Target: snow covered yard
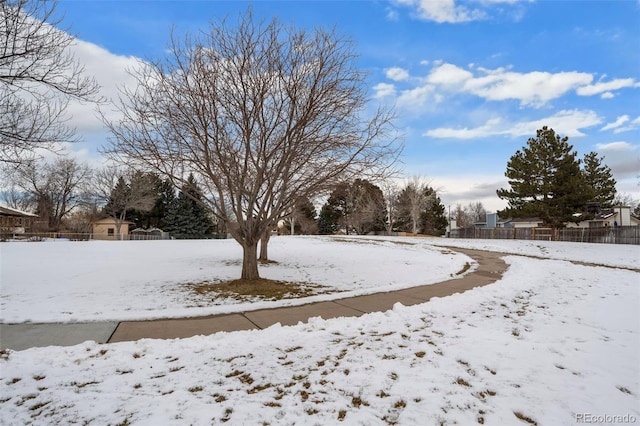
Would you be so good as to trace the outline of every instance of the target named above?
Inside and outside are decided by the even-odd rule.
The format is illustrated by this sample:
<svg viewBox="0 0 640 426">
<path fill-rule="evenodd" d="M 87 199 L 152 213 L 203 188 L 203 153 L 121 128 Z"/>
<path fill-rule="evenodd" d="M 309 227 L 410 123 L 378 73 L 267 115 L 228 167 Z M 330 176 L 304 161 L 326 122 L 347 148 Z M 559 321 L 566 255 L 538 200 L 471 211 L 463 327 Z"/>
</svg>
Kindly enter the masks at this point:
<svg viewBox="0 0 640 426">
<path fill-rule="evenodd" d="M 50 347 L 3 353 L 0 362 L 0 424 L 38 424 L 75 423 L 156 425 L 161 424 L 420 424 L 571 425 L 596 420 L 640 423 L 640 263 L 640 247 L 537 242 L 406 239 L 345 239 L 357 242 L 313 239 L 296 239 L 296 260 L 287 259 L 292 266 L 315 253 L 303 268 L 312 282 L 334 283 L 347 292 L 350 284 L 363 291 L 385 285 L 392 287 L 416 282 L 415 269 L 422 253 L 423 266 L 447 278 L 469 259 L 440 252 L 434 244 L 457 245 L 519 254 L 504 256 L 510 267 L 500 282 L 412 307 L 397 306 L 391 311 L 355 318 L 312 321 L 292 327 L 274 326 L 265 330 L 228 333 L 170 341 L 155 340 L 99 345 L 89 342 L 73 347 Z M 5 293 L 6 246 L 2 245 L 2 319 L 7 322 L 5 307 L 18 302 L 23 310 L 44 309 L 45 300 L 31 309 L 12 293 Z M 371 254 L 381 247 L 390 249 L 384 253 L 397 263 L 408 256 L 406 272 L 384 272 L 380 259 Z M 348 248 L 354 269 L 344 269 L 344 252 L 328 253 Z M 284 268 L 263 268 L 264 276 L 283 274 Z M 135 304 L 111 295 L 108 300 L 137 309 Z M 202 266 L 206 255 L 192 253 L 194 264 Z M 439 256 L 452 265 L 448 268 L 437 266 Z M 367 280 L 380 279 L 365 290 Z M 272 257 L 280 260 L 275 243 Z M 61 284 L 66 273 L 58 273 Z M 573 262 L 597 263 L 592 266 Z"/>
<path fill-rule="evenodd" d="M 342 239 L 310 237 L 273 237 L 269 245 L 270 258 L 278 262 L 259 267 L 262 278 L 322 285 L 330 294 L 300 299 L 252 303 L 242 303 L 232 300 L 214 303 L 209 299 L 198 299 L 191 290 L 197 284 L 206 281 L 222 281 L 240 278 L 242 249 L 234 240 L 122 241 L 98 241 L 80 242 L 58 241 L 40 242 L 13 242 L 0 245 L 0 278 L 1 282 L 0 323 L 42 322 L 116 321 L 208 315 L 306 303 L 323 300 L 352 296 L 434 283 L 448 279 L 464 268 L 468 257 L 439 247 L 418 245 L 410 241 Z"/>
</svg>

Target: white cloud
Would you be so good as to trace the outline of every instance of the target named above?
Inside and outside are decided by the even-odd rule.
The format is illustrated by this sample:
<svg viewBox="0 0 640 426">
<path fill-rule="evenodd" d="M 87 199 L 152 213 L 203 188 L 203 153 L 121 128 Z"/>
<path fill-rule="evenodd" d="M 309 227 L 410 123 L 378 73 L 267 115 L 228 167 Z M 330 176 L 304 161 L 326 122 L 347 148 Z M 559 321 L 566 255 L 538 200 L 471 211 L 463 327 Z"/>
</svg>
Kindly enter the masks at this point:
<svg viewBox="0 0 640 426">
<path fill-rule="evenodd" d="M 500 118 L 492 118 L 485 123 L 484 125 L 470 129 L 465 127 L 457 129 L 449 128 L 441 128 L 430 130 L 424 133 L 423 136 L 428 136 L 437 138 L 470 139 L 483 138 L 488 136 L 505 134 Z"/>
<path fill-rule="evenodd" d="M 615 122 L 606 124 L 606 125 L 599 130 L 604 131 L 613 129 L 617 128 L 621 126 L 625 123 L 629 121 L 629 119 L 630 119 L 628 115 L 622 115 L 617 118 Z"/>
<path fill-rule="evenodd" d="M 445 92 L 453 94 L 471 94 L 490 101 L 507 101 L 512 100 L 519 101 L 521 106 L 526 106 L 539 108 L 545 106 L 551 101 L 567 94 L 587 87 L 593 80 L 593 74 L 578 72 L 559 72 L 555 73 L 536 71 L 525 73 L 516 72 L 507 67 L 502 67 L 494 69 L 474 68 L 471 64 L 467 69 L 453 64 L 436 61 L 426 77 L 414 79 L 416 86 L 408 91 L 419 90 L 425 86 L 431 85 L 431 91 L 439 89 Z M 395 81 L 405 80 L 409 73 L 400 68 L 390 68 L 387 72 L 387 77 Z"/>
<path fill-rule="evenodd" d="M 464 140 L 485 138 L 493 136 L 508 136 L 512 137 L 529 136 L 534 136 L 537 130 L 545 126 L 551 127 L 559 134 L 571 137 L 575 137 L 584 136 L 580 129 L 591 127 L 600 124 L 602 120 L 595 112 L 591 111 L 569 110 L 562 110 L 552 116 L 541 119 L 511 124 L 505 123 L 499 118 L 492 118 L 482 125 L 474 128 L 463 128 L 459 129 L 447 128 L 439 128 L 430 130 L 424 133 L 423 136 L 438 138 L 465 139 Z"/>
<path fill-rule="evenodd" d="M 427 79 L 428 82 L 433 84 L 450 85 L 459 85 L 473 79 L 473 74 L 469 71 L 463 69 L 452 64 L 447 63 L 433 68 Z"/>
<path fill-rule="evenodd" d="M 441 188 L 438 195 L 441 197 L 442 203 L 446 206 L 450 206 L 453 210 L 457 204 L 466 205 L 472 202 L 481 202 L 487 211 L 494 212 L 508 207 L 506 201 L 499 199 L 496 194 L 496 190 L 507 187 L 508 183 L 501 172 L 494 175 L 464 175 L 445 177 L 439 177 L 432 179 L 431 184 L 434 188 Z"/>
<path fill-rule="evenodd" d="M 616 134 L 628 131 L 632 131 L 635 130 L 640 129 L 640 116 L 638 116 L 638 117 L 631 121 L 628 125 L 624 126 L 621 126 L 615 129 L 614 132 Z"/>
<path fill-rule="evenodd" d="M 405 70 L 401 68 L 397 67 L 393 67 L 386 70 L 386 77 L 394 81 L 400 81 L 405 80 L 409 78 L 409 73 Z"/>
<path fill-rule="evenodd" d="M 420 108 L 424 107 L 428 100 L 431 99 L 435 102 L 438 98 L 433 95 L 433 87 L 426 85 L 424 86 L 420 86 L 410 90 L 406 90 L 401 93 L 397 99 L 397 103 L 399 107 L 410 109 Z"/>
<path fill-rule="evenodd" d="M 463 6 L 457 5 L 454 0 L 440 0 L 436 1 L 430 0 L 400 0 L 396 3 L 411 7 L 419 19 L 441 23 L 456 23 L 472 21 L 486 18 L 485 13 L 477 9 L 469 9 Z"/>
<path fill-rule="evenodd" d="M 640 170 L 640 157 L 638 153 L 640 146 L 624 141 L 618 141 L 614 142 L 596 144 L 594 148 L 605 157 L 605 162 L 611 169 L 615 178 L 618 182 L 616 186 L 619 191 L 633 181 L 633 186 L 637 187 L 637 182 L 638 170 Z M 627 183 L 623 183 L 626 179 Z"/>
<path fill-rule="evenodd" d="M 486 75 L 467 80 L 464 90 L 486 99 L 494 101 L 509 100 L 519 100 L 522 106 L 542 106 L 551 100 L 555 99 L 580 86 L 590 82 L 593 78 L 591 74 L 574 72 L 561 72 L 553 74 L 548 72 L 538 72 L 520 73 L 507 71 L 502 68 L 494 70 L 482 70 Z"/>
<path fill-rule="evenodd" d="M 596 144 L 596 148 L 601 151 L 632 151 L 637 149 L 637 147 L 627 142 L 613 142 L 605 144 Z"/>
<path fill-rule="evenodd" d="M 392 84 L 384 83 L 380 83 L 376 85 L 373 88 L 375 92 L 374 98 L 382 98 L 390 96 L 395 96 L 396 94 L 395 86 Z"/>
<path fill-rule="evenodd" d="M 412 10 L 412 15 L 417 19 L 442 23 L 461 23 L 487 19 L 489 15 L 484 9 L 495 9 L 496 5 L 504 5 L 514 6 L 518 3 L 522 3 L 521 0 L 478 0 L 471 2 L 464 2 L 468 4 L 473 4 L 473 8 L 461 5 L 462 2 L 458 0 L 391 0 L 395 5 L 406 7 Z M 515 13 L 514 17 L 516 21 L 520 20 L 523 13 L 522 8 L 512 7 L 511 13 Z M 499 11 L 504 12 L 504 6 Z"/>
<path fill-rule="evenodd" d="M 590 84 L 579 88 L 576 91 L 577 94 L 581 96 L 590 96 L 630 87 L 640 87 L 640 83 L 636 83 L 634 79 L 630 78 L 624 79 L 617 79 L 607 82 L 599 82 L 594 84 Z"/>
<path fill-rule="evenodd" d="M 84 67 L 86 75 L 94 77 L 101 87 L 100 95 L 109 100 L 118 98 L 119 89 L 123 87 L 134 87 L 136 81 L 128 74 L 127 69 L 134 69 L 144 64 L 139 58 L 116 55 L 97 45 L 77 39 L 71 49 L 74 56 Z M 73 102 L 69 105 L 68 112 L 72 117 L 69 123 L 83 133 L 95 132 L 103 129 L 103 123 L 96 117 L 95 106 Z M 106 112 L 112 108 L 105 108 Z"/>
</svg>

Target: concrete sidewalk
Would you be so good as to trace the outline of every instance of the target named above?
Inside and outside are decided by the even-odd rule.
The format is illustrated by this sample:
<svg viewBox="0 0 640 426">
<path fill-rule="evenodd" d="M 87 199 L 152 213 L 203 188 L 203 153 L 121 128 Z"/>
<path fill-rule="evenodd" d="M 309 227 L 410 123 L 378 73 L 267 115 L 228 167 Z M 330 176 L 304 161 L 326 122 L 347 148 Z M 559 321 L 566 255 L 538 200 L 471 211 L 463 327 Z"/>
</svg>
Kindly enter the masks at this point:
<svg viewBox="0 0 640 426">
<path fill-rule="evenodd" d="M 398 302 L 406 306 L 423 303 L 434 297 L 443 297 L 495 282 L 506 269 L 506 264 L 501 258 L 501 253 L 455 248 L 449 249 L 466 254 L 478 263 L 477 269 L 461 278 L 453 279 L 435 284 L 388 292 L 340 299 L 297 306 L 251 311 L 241 313 L 192 318 L 139 321 L 56 324 L 0 324 L 0 349 L 22 350 L 27 348 L 53 345 L 64 346 L 79 344 L 87 340 L 93 340 L 99 343 L 107 343 L 138 340 L 145 338 L 167 339 L 191 337 L 197 335 L 207 335 L 222 331 L 233 331 L 265 328 L 277 323 L 284 325 L 294 325 L 300 322 L 305 322 L 312 317 L 321 317 L 325 319 L 340 317 L 355 317 L 367 313 L 391 309 Z"/>
</svg>

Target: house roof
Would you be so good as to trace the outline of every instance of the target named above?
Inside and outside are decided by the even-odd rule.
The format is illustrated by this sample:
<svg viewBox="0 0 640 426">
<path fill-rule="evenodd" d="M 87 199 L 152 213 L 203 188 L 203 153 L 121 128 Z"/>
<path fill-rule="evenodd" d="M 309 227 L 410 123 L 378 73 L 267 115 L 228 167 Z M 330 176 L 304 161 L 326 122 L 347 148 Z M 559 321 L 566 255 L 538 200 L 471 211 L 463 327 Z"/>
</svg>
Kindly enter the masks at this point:
<svg viewBox="0 0 640 426">
<path fill-rule="evenodd" d="M 526 218 L 522 217 L 524 218 L 513 218 L 510 220 L 511 222 L 522 223 L 540 222 L 542 221 L 540 218 L 536 217 L 530 217 Z"/>
<path fill-rule="evenodd" d="M 107 217 L 98 219 L 92 221 L 93 224 L 100 223 L 116 223 L 116 219 L 110 217 Z M 128 221 L 125 220 L 125 221 L 120 222 L 123 224 L 134 224 L 134 222 Z"/>
<path fill-rule="evenodd" d="M 35 218 L 39 216 L 38 215 L 6 207 L 2 206 L 0 206 L 0 216 L 21 217 L 31 217 Z"/>
</svg>

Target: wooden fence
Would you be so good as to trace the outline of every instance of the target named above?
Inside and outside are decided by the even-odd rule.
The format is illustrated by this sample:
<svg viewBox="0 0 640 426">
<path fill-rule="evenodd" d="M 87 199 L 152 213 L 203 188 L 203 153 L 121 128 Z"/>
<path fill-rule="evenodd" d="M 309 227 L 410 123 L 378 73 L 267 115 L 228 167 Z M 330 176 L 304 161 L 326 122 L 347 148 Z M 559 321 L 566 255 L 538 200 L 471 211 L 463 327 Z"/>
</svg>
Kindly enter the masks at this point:
<svg viewBox="0 0 640 426">
<path fill-rule="evenodd" d="M 561 229 L 545 228 L 463 228 L 453 229 L 450 234 L 450 238 L 489 239 L 543 240 L 552 241 L 583 242 L 594 243 L 619 244 L 640 244 L 640 226 L 627 226 L 622 227 L 582 228 L 565 228 Z"/>
</svg>

